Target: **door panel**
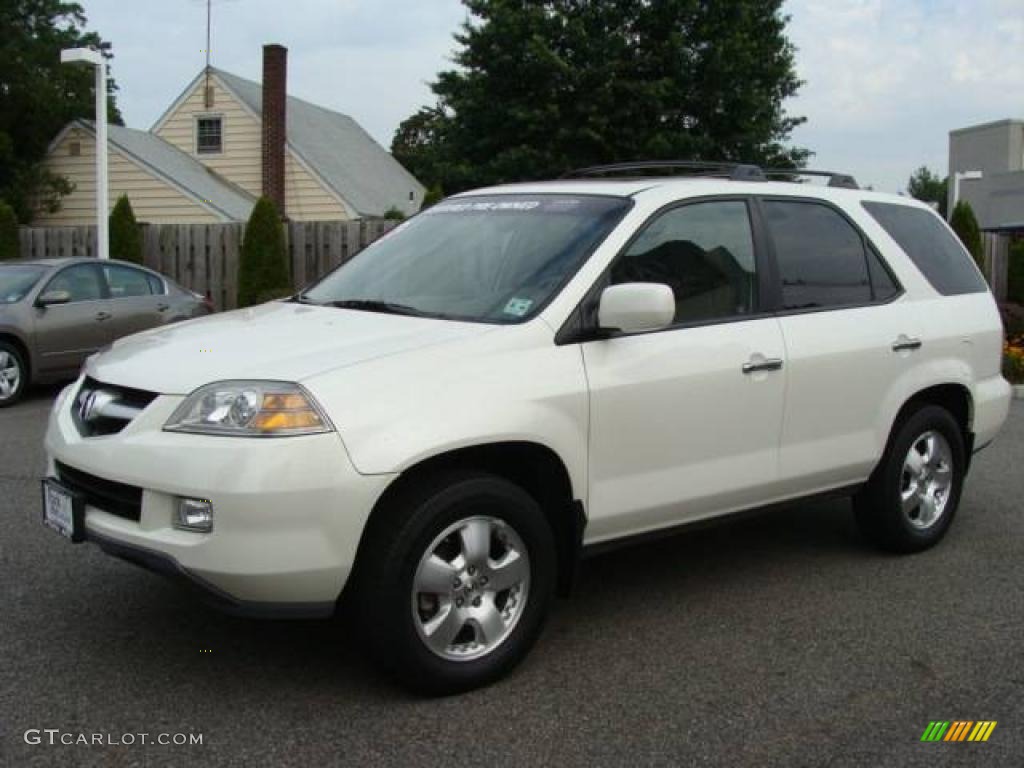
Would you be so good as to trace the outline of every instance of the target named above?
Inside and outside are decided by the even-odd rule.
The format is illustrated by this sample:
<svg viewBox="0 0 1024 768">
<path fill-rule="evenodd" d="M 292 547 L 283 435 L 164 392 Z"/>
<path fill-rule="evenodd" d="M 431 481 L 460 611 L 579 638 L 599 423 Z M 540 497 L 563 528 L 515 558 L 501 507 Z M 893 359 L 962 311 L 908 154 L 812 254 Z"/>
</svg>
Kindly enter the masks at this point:
<svg viewBox="0 0 1024 768">
<path fill-rule="evenodd" d="M 153 290 L 157 285 L 157 281 L 150 280 L 149 274 L 140 270 L 120 265 L 104 265 L 102 269 L 108 286 L 113 317 L 110 324 L 112 337 L 116 339 L 163 324 L 170 308 L 171 303 L 166 295 L 154 294 Z"/>
<path fill-rule="evenodd" d="M 54 276 L 40 293 L 61 289 L 72 294 L 70 303 L 35 308 L 34 328 L 40 371 L 47 373 L 77 370 L 88 356 L 111 341 L 109 303 L 105 297 L 100 273 L 93 264 L 77 264 L 63 269 Z"/>
<path fill-rule="evenodd" d="M 909 339 L 919 338 L 923 330 L 913 303 L 899 300 L 890 304 L 791 316 L 779 318 L 787 346 L 788 394 L 780 457 L 780 472 L 786 494 L 804 494 L 864 481 L 879 458 L 878 416 L 889 401 L 888 394 L 904 377 L 921 352 L 911 349 L 896 352 L 892 346 L 902 334 Z"/>
<path fill-rule="evenodd" d="M 777 319 L 770 317 L 710 326 L 686 328 L 584 344 L 584 357 L 591 394 L 590 476 L 588 542 L 687 521 L 763 502 L 777 479 L 778 447 L 785 391 L 785 370 L 744 373 L 743 366 L 757 357 L 782 360 L 786 355 Z"/>
</svg>

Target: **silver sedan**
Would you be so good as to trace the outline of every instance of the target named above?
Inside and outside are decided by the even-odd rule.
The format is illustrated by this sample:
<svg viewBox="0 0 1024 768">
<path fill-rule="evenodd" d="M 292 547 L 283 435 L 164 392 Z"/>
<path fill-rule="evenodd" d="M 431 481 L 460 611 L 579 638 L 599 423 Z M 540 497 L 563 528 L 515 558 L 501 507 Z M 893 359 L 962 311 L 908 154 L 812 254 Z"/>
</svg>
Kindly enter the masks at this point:
<svg viewBox="0 0 1024 768">
<path fill-rule="evenodd" d="M 207 298 L 189 291 L 154 271 L 120 261 L 99 261 L 87 258 L 0 262 L 0 407 L 10 406 L 21 398 L 29 383 L 75 377 L 86 357 L 120 337 L 165 324 L 206 315 L 214 310 Z"/>
</svg>

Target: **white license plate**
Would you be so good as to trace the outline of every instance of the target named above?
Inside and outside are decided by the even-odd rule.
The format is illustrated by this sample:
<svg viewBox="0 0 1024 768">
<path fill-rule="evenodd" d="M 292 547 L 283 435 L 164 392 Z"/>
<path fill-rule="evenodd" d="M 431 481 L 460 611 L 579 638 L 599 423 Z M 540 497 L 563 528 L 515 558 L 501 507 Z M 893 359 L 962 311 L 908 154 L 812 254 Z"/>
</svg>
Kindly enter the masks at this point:
<svg viewBox="0 0 1024 768">
<path fill-rule="evenodd" d="M 75 497 L 72 492 L 60 485 L 54 480 L 48 478 L 43 480 L 42 490 L 43 498 L 43 523 L 72 541 L 80 541 L 83 535 L 80 509 L 81 505 Z"/>
</svg>

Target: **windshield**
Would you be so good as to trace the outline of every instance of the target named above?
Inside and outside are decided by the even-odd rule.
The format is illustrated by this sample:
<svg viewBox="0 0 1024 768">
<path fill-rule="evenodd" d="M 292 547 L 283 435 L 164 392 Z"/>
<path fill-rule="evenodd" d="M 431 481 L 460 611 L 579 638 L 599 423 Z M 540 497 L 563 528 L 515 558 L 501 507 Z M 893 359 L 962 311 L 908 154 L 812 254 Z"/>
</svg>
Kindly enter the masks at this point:
<svg viewBox="0 0 1024 768">
<path fill-rule="evenodd" d="M 35 265 L 2 265 L 0 269 L 0 304 L 8 304 L 18 302 L 30 291 L 46 270 L 42 267 Z"/>
<path fill-rule="evenodd" d="M 303 301 L 359 309 L 484 322 L 511 323 L 524 321 L 540 310 L 614 227 L 631 204 L 624 198 L 543 194 L 462 197 L 440 203 L 391 231 L 299 297 Z"/>
</svg>

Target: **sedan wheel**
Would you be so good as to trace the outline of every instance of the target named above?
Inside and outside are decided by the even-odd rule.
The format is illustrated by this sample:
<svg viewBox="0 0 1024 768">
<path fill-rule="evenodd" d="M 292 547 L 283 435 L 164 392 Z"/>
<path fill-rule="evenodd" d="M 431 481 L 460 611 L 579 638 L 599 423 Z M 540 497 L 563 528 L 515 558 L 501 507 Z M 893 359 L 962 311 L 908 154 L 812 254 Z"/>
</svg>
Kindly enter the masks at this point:
<svg viewBox="0 0 1024 768">
<path fill-rule="evenodd" d="M 26 383 L 24 364 L 18 354 L 10 345 L 0 343 L 0 407 L 13 404 L 19 399 Z"/>
</svg>

